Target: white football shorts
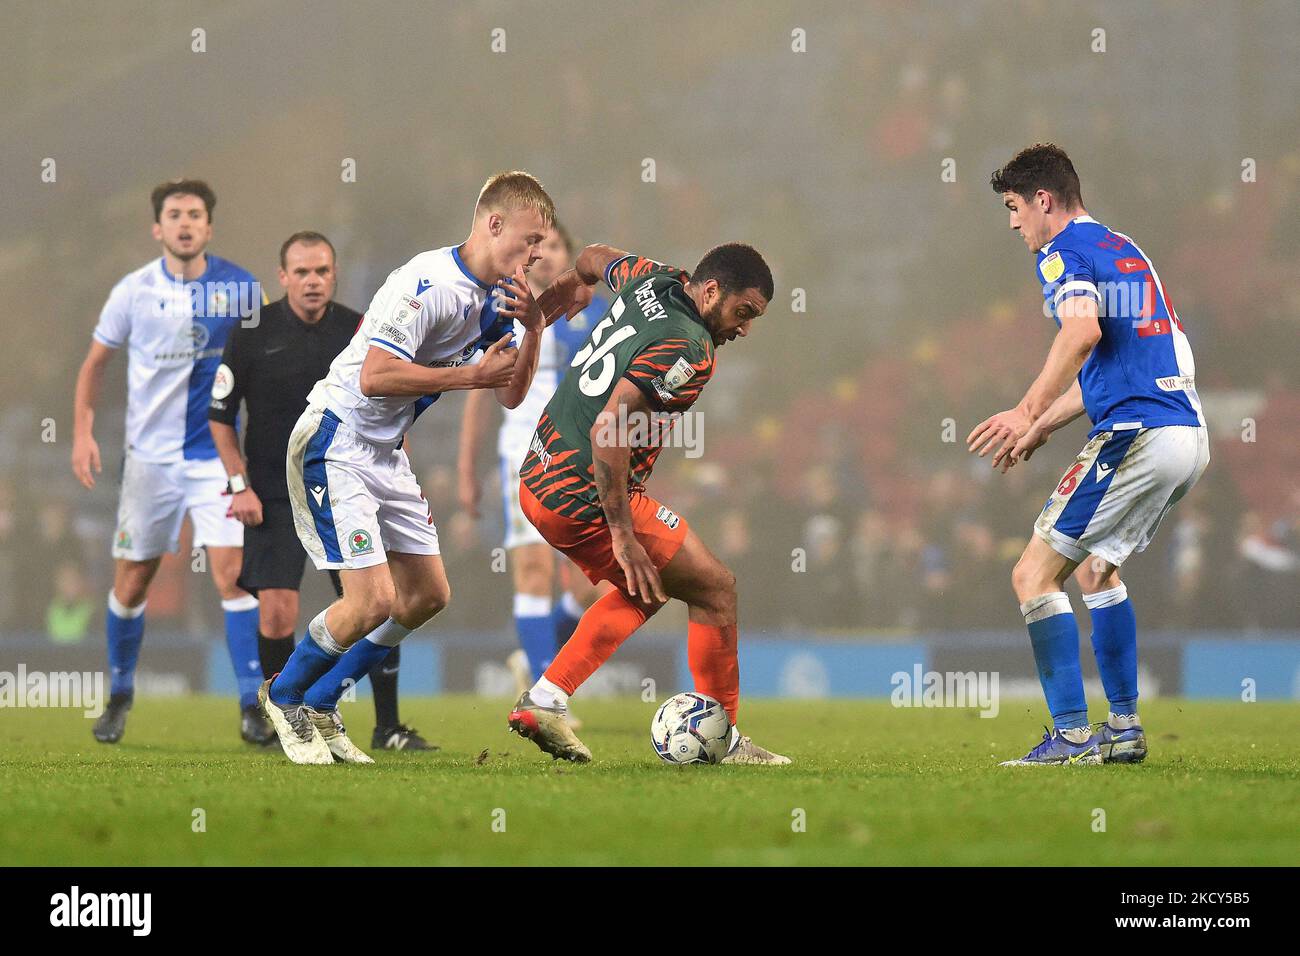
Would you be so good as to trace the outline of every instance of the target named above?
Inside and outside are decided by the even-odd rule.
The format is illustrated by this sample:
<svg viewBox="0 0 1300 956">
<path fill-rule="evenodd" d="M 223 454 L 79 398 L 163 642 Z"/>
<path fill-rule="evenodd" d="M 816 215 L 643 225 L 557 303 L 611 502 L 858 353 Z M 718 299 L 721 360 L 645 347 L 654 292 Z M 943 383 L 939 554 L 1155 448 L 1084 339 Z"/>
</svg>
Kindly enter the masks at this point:
<svg viewBox="0 0 1300 956">
<path fill-rule="evenodd" d="M 387 562 L 386 551 L 432 555 L 439 554 L 439 541 L 433 517 L 400 443 L 376 444 L 357 435 L 330 410 L 309 406 L 296 423 L 288 445 L 286 473 L 297 535 L 318 570 L 360 569 Z"/>
<path fill-rule="evenodd" d="M 112 550 L 113 558 L 144 562 L 177 550 L 183 521 L 188 511 L 194 531 L 193 546 L 242 547 L 244 526 L 229 513 L 230 497 L 226 494 L 227 476 L 219 458 L 183 460 L 163 463 L 143 461 L 127 452 L 124 461 L 117 521 Z"/>
<path fill-rule="evenodd" d="M 1210 460 L 1208 430 L 1203 426 L 1170 425 L 1146 429 L 1115 430 L 1098 433 L 1084 447 L 1056 487 L 1035 524 L 1035 531 L 1059 553 L 1080 564 L 1091 554 L 1119 567 L 1132 553 L 1146 549 L 1164 517 L 1198 480 Z"/>
</svg>

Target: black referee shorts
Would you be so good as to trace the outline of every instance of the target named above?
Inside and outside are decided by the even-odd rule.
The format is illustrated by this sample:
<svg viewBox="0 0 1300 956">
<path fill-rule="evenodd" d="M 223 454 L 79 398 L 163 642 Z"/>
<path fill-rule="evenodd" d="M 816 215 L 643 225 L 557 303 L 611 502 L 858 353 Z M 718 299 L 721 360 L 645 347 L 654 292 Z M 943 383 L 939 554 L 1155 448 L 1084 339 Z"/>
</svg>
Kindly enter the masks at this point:
<svg viewBox="0 0 1300 956">
<path fill-rule="evenodd" d="M 244 590 L 255 595 L 262 589 L 286 589 L 296 591 L 300 589 L 307 556 L 295 530 L 291 502 L 287 499 L 263 500 L 263 522 L 259 525 L 245 528 L 241 571 L 237 583 Z M 337 573 L 331 570 L 330 575 L 336 591 L 341 595 L 341 589 Z"/>
</svg>

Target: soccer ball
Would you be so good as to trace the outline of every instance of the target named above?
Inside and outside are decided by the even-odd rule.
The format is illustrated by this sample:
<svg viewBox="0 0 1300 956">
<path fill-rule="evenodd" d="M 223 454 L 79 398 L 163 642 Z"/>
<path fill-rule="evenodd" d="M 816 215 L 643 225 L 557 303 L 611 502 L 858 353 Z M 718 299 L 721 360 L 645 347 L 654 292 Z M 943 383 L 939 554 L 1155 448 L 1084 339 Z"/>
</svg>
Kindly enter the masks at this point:
<svg viewBox="0 0 1300 956">
<path fill-rule="evenodd" d="M 707 695 L 687 691 L 670 698 L 659 707 L 651 723 L 651 740 L 656 752 L 665 762 L 684 765 L 698 763 L 717 764 L 727 755 L 732 727 L 726 712 L 720 702 Z"/>
</svg>

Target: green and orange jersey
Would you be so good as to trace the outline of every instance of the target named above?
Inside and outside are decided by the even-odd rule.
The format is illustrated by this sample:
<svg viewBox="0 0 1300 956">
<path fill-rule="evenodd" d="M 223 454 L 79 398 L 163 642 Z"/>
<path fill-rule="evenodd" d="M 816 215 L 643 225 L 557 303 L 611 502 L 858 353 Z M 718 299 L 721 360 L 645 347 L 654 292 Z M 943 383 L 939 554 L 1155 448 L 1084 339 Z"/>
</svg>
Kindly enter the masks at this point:
<svg viewBox="0 0 1300 956">
<path fill-rule="evenodd" d="M 613 423 L 609 434 L 626 436 L 630 445 L 629 491 L 644 487 L 669 431 L 674 415 L 691 407 L 714 371 L 715 349 L 712 337 L 684 286 L 689 277 L 683 270 L 630 254 L 608 265 L 604 278 L 616 296 L 584 346 L 575 356 L 567 373 L 542 415 L 521 468 L 521 479 L 546 509 L 580 521 L 600 520 L 603 513 L 594 479 L 591 430 L 617 382 L 626 377 L 645 394 L 656 421 Z"/>
</svg>

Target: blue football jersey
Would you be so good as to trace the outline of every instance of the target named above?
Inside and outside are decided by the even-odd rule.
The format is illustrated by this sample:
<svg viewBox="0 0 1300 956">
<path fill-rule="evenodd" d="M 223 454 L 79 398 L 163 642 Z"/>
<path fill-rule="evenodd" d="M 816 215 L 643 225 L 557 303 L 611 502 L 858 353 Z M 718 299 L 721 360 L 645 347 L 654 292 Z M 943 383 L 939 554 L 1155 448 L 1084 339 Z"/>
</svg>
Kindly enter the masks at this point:
<svg viewBox="0 0 1300 956">
<path fill-rule="evenodd" d="M 1195 368 L 1190 344 L 1152 262 L 1131 239 L 1086 216 L 1076 218 L 1038 252 L 1036 273 L 1043 289 L 1048 312 L 1060 327 L 1059 308 L 1067 298 L 1084 294 L 1098 303 L 1101 338 L 1078 374 L 1086 412 L 1094 427 L 1091 433 L 1172 425 L 1204 426 L 1205 422 L 1195 385 Z"/>
<path fill-rule="evenodd" d="M 128 348 L 128 387 L 126 437 L 128 449 L 140 460 L 162 463 L 185 459 L 213 459 L 217 454 L 207 422 L 207 407 L 228 334 L 238 321 L 252 317 L 263 301 L 261 288 L 251 273 L 228 261 L 208 253 L 204 275 L 188 282 L 167 273 L 164 259 L 157 259 L 124 277 L 113 289 L 93 333 L 95 339 L 109 348 Z"/>
</svg>

